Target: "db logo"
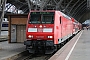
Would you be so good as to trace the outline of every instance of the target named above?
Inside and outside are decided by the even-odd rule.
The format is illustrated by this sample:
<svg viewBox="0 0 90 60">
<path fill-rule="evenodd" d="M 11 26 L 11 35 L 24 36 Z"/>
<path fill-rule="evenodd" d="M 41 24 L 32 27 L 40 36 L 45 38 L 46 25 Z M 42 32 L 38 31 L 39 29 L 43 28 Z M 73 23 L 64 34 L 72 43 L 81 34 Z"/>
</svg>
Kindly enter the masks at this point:
<svg viewBox="0 0 90 60">
<path fill-rule="evenodd" d="M 38 31 L 39 32 L 43 32 L 43 29 L 39 28 Z"/>
</svg>

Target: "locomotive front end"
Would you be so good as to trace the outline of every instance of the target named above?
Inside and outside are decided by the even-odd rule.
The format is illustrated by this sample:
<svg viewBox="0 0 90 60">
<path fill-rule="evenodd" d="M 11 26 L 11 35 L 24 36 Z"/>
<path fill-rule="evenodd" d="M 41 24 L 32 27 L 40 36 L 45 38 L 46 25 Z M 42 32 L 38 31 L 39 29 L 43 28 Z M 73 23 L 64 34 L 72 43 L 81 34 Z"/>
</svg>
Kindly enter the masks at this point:
<svg viewBox="0 0 90 60">
<path fill-rule="evenodd" d="M 39 50 L 43 50 L 44 49 L 45 50 L 44 53 L 48 50 L 46 49 L 54 48 L 52 47 L 54 44 L 53 40 L 54 42 L 54 12 L 46 12 L 42 11 L 44 12 L 31 12 L 29 18 L 26 30 L 26 38 L 27 40 L 23 43 L 26 45 L 26 49 L 29 50 L 30 53 L 35 53 L 36 51 L 39 52 L 39 51 L 42 52 Z"/>
</svg>

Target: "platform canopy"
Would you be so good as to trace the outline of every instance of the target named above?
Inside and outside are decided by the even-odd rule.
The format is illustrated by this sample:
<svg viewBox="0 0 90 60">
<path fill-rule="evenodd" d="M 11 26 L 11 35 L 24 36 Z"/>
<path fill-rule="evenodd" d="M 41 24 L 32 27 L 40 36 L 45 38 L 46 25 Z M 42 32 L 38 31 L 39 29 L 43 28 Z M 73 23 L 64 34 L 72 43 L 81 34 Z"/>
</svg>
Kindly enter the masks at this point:
<svg viewBox="0 0 90 60">
<path fill-rule="evenodd" d="M 89 19 L 90 19 L 89 15 L 90 17 L 90 0 L 7 0 L 7 3 L 13 4 L 18 10 L 22 10 L 24 13 L 28 13 L 30 9 L 31 10 L 59 10 L 68 15 L 75 18 L 77 20 L 82 23 L 86 20 Z"/>
</svg>

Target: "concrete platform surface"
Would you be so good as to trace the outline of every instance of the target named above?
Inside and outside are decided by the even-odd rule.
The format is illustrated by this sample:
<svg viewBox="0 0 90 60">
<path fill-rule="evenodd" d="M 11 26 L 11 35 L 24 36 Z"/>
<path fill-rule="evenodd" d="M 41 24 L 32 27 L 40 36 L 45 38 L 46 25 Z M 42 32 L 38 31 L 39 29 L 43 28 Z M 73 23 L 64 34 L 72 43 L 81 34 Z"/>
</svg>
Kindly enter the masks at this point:
<svg viewBox="0 0 90 60">
<path fill-rule="evenodd" d="M 72 50 L 72 54 L 70 56 L 69 60 L 90 60 L 90 30 L 84 30 L 82 34 L 82 35 L 78 41 L 78 42 L 75 47 L 73 51 Z"/>
<path fill-rule="evenodd" d="M 8 39 L 8 36 L 6 35 L 2 35 L 4 36 L 0 36 L 0 42 L 5 41 L 9 40 Z"/>
<path fill-rule="evenodd" d="M 0 39 L 0 43 L 2 41 L 4 41 L 8 40 L 8 31 L 1 31 Z"/>
<path fill-rule="evenodd" d="M 78 37 L 81 33 L 81 32 L 74 37 L 66 44 L 53 55 L 49 60 L 69 60 L 65 58 L 68 56 L 68 55 L 73 46 L 76 41 Z"/>
<path fill-rule="evenodd" d="M 6 42 L 0 42 L 0 60 L 13 60 L 9 58 L 12 58 L 10 57 L 17 55 L 22 52 L 25 51 L 25 45 L 22 43 L 8 43 L 8 41 L 4 41 Z"/>
<path fill-rule="evenodd" d="M 73 39 L 69 42 L 63 47 L 52 56 L 49 60 L 90 60 L 90 30 L 84 30 L 82 31 L 73 38 L 71 38 Z"/>
</svg>

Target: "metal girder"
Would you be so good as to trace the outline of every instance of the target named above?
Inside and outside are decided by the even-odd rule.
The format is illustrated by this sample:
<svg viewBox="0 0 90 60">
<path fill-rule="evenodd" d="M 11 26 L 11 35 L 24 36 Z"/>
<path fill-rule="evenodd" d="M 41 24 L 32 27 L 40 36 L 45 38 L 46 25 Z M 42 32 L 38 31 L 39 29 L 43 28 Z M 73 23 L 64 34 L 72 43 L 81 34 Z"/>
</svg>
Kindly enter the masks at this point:
<svg viewBox="0 0 90 60">
<path fill-rule="evenodd" d="M 60 7 L 62 7 L 61 3 L 63 2 L 63 0 L 61 0 L 56 4 L 56 10 L 61 9 Z M 59 7 L 59 6 L 61 6 Z"/>
<path fill-rule="evenodd" d="M 74 16 L 78 19 L 76 20 L 79 21 L 79 18 L 82 12 L 83 12 L 87 9 L 84 9 L 87 7 L 83 7 L 85 8 L 80 12 L 78 13 L 81 13 L 76 15 L 78 16 Z"/>
<path fill-rule="evenodd" d="M 57 4 L 56 0 L 52 0 L 56 3 L 54 4 Z"/>
<path fill-rule="evenodd" d="M 75 6 L 80 0 L 78 0 L 71 8 L 69 12 L 69 15 Z"/>
<path fill-rule="evenodd" d="M 78 21 L 81 21 L 79 20 L 80 16 L 81 16 L 85 13 L 82 14 L 80 14 L 75 17 L 78 17 Z M 84 9 L 81 11 L 81 13 L 84 12 L 86 9 Z M 84 8 L 86 8 L 85 6 Z M 79 16 L 79 17 L 78 16 Z"/>
<path fill-rule="evenodd" d="M 17 8 L 19 9 L 25 5 L 23 4 L 24 5 L 21 5 Z"/>
<path fill-rule="evenodd" d="M 78 19 L 80 23 L 83 23 L 85 21 L 81 21 L 81 19 L 84 14 L 82 15 L 81 15 L 79 19 Z"/>
<path fill-rule="evenodd" d="M 59 1 L 53 0 L 42 0 L 39 7 L 40 7 L 40 10 L 47 9 L 56 9 L 58 2 Z M 51 6 L 51 7 L 50 8 L 50 6 Z"/>
<path fill-rule="evenodd" d="M 28 4 L 29 10 L 33 9 L 36 10 L 36 9 L 43 10 L 44 8 L 50 0 L 44 0 L 40 1 L 38 0 L 34 2 L 36 3 L 32 3 L 31 0 L 26 0 Z"/>
<path fill-rule="evenodd" d="M 57 0 L 53 0 L 55 3 L 56 4 L 55 8 L 57 11 L 57 6 L 58 2 L 55 1 Z"/>
<path fill-rule="evenodd" d="M 18 10 L 22 10 L 24 12 L 26 8 L 26 7 L 28 7 L 28 5 L 26 1 L 27 0 L 13 0 L 15 1 L 11 1 L 10 5 L 11 4 L 11 6 L 9 5 L 7 5 L 11 7 L 8 8 L 7 6 L 8 9 L 7 10 L 10 8 L 10 10 L 13 5 L 15 6 L 15 10 L 13 10 L 13 12 L 17 11 L 15 12 L 18 13 Z M 7 1 L 7 3 L 8 3 L 8 2 Z M 27 8 L 28 9 L 30 8 Z M 25 13 L 26 13 L 26 12 L 25 11 Z"/>
<path fill-rule="evenodd" d="M 31 9 L 31 1 L 30 0 L 26 0 L 28 4 L 29 12 Z"/>
<path fill-rule="evenodd" d="M 43 10 L 43 9 L 48 8 L 51 6 L 52 9 L 54 8 L 54 9 L 57 9 L 57 6 L 59 8 L 59 5 L 63 0 L 60 0 L 60 1 L 58 0 L 58 1 L 55 0 L 42 0 L 40 4 L 38 7 L 40 7 L 40 10 Z M 60 6 L 62 6 L 61 4 Z M 59 1 L 59 2 L 58 2 Z"/>
<path fill-rule="evenodd" d="M 12 5 L 8 7 L 6 11 L 8 11 L 8 10 Z M 9 5 L 10 5 L 10 4 L 9 3 Z"/>
<path fill-rule="evenodd" d="M 0 7 L 2 3 L 2 0 L 0 0 Z"/>
<path fill-rule="evenodd" d="M 90 11 L 87 12 L 83 14 L 81 14 L 83 15 L 79 18 L 80 22 L 84 22 L 85 20 L 90 19 L 89 15 L 90 17 Z"/>
<path fill-rule="evenodd" d="M 44 8 L 50 0 L 43 0 L 40 6 L 40 10 L 43 10 Z"/>
<path fill-rule="evenodd" d="M 39 0 L 37 0 L 35 4 L 35 8 L 33 9 L 37 10 L 38 9 L 38 5 L 39 3 L 40 5 Z"/>
<path fill-rule="evenodd" d="M 72 14 L 70 15 L 73 15 L 76 11 L 86 0 L 85 0 L 82 2 L 74 9 Z"/>
<path fill-rule="evenodd" d="M 23 12 L 25 12 L 29 9 L 27 8 L 28 7 L 24 8 Z"/>
<path fill-rule="evenodd" d="M 22 4 L 25 4 L 25 2 L 20 2 L 23 0 L 16 0 L 14 1 L 18 2 Z"/>
<path fill-rule="evenodd" d="M 33 9 L 35 10 L 38 9 L 38 2 L 40 4 L 38 1 L 40 0 L 35 1 L 34 3 L 30 0 L 26 0 L 28 4 L 29 10 L 29 11 Z M 40 8 L 40 5 L 39 6 Z"/>
<path fill-rule="evenodd" d="M 2 20 L 3 17 L 4 19 L 4 15 L 5 5 L 7 1 L 8 0 L 0 0 L 0 4 L 1 2 L 0 6 L 1 10 L 0 13 L 1 11 L 0 15 L 1 13 L 0 18 L 0 23 Z"/>
<path fill-rule="evenodd" d="M 1 3 L 0 7 L 1 9 L 0 13 L 1 11 L 0 19 L 0 23 L 2 20 L 3 17 L 4 19 L 4 15 L 5 5 L 7 1 L 8 0 L 1 0 L 0 4 Z"/>
<path fill-rule="evenodd" d="M 8 0 L 0 0 L 0 9 L 1 7 L 0 16 L 0 36 L 1 34 L 1 24 L 2 20 L 4 17 L 4 15 L 5 5 L 7 1 Z"/>
<path fill-rule="evenodd" d="M 86 5 L 86 3 L 82 5 L 78 8 L 78 12 L 77 10 L 73 16 L 79 15 L 79 12 L 82 12 L 79 10 L 83 10 L 85 5 Z"/>
<path fill-rule="evenodd" d="M 20 3 L 20 6 L 17 4 L 17 6 L 19 6 L 18 9 L 22 9 L 24 12 L 28 11 L 28 8 L 29 8 L 29 10 L 34 9 L 35 10 L 35 9 L 38 9 L 39 10 L 47 9 L 48 10 L 49 7 L 50 9 L 56 9 L 56 10 L 59 10 L 69 15 L 74 16 L 74 17 L 80 16 L 81 13 L 83 14 L 85 12 L 85 10 L 83 11 L 83 7 L 82 6 L 86 3 L 88 2 L 86 0 L 14 0 L 14 2 L 12 0 L 9 0 L 11 3 L 14 3 L 16 1 L 17 2 Z M 27 3 L 24 3 L 23 1 L 27 1 Z M 28 5 L 28 8 L 25 7 L 26 6 Z M 24 9 L 21 8 L 25 7 Z M 33 3 L 33 1 L 36 3 Z M 81 12 L 80 10 L 82 10 Z M 0 1 L 1 2 L 1 0 Z M 22 5 L 22 4 L 24 4 Z M 2 1 L 3 1 L 3 0 Z M 28 3 L 28 4 L 27 4 Z M 85 7 L 85 6 L 84 6 Z M 82 7 L 82 8 L 81 8 Z M 85 8 L 86 9 L 86 8 Z M 78 14 L 78 15 L 77 15 Z M 78 19 L 79 19 L 79 18 Z"/>
<path fill-rule="evenodd" d="M 82 11 L 81 11 L 74 17 L 81 17 L 79 16 L 83 14 L 82 13 L 86 11 L 86 7 L 83 7 Z"/>
<path fill-rule="evenodd" d="M 73 0 L 70 0 L 70 1 L 65 8 L 64 11 L 65 12 L 67 8 L 68 8 L 70 4 Z"/>
<path fill-rule="evenodd" d="M 55 10 L 56 8 L 56 4 L 59 3 L 55 0 L 50 0 L 46 3 L 48 4 L 44 4 L 46 5 L 42 8 L 46 9 L 50 9 Z"/>
</svg>

